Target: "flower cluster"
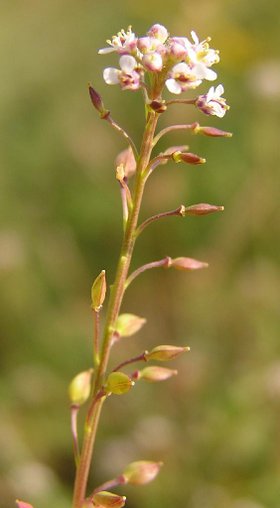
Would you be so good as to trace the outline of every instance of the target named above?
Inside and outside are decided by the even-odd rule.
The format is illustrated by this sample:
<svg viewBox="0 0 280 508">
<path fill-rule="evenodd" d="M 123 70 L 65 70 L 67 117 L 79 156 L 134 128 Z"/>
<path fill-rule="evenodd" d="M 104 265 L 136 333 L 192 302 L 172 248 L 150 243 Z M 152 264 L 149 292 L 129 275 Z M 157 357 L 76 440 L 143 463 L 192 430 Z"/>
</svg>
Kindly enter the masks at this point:
<svg viewBox="0 0 280 508">
<path fill-rule="evenodd" d="M 108 47 L 99 50 L 99 54 L 104 54 L 115 52 L 120 56 L 119 64 L 120 68 L 109 67 L 104 69 L 103 76 L 106 83 L 110 85 L 119 84 L 123 90 L 137 90 L 141 88 L 145 90 L 149 100 L 161 99 L 161 94 L 164 84 L 171 93 L 178 95 L 185 91 L 196 88 L 204 81 L 215 81 L 218 75 L 211 67 L 220 61 L 219 52 L 209 46 L 210 38 L 200 41 L 196 33 L 192 30 L 190 38 L 184 37 L 171 37 L 165 27 L 159 24 L 154 24 L 144 37 L 137 37 L 132 31 L 130 26 L 126 32 L 123 30 L 107 41 Z M 223 117 L 228 107 L 222 95 L 224 90 L 221 84 L 215 90 L 212 86 L 207 94 L 201 95 L 194 100 L 194 104 L 204 113 Z M 145 75 L 149 75 L 149 80 L 145 81 Z"/>
</svg>

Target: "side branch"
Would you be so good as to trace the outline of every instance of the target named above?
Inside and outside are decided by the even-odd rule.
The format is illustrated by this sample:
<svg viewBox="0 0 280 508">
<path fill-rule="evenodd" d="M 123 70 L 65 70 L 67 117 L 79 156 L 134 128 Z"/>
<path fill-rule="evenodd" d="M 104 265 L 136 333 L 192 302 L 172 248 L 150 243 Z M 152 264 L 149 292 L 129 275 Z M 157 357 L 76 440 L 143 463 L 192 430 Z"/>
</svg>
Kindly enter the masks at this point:
<svg viewBox="0 0 280 508">
<path fill-rule="evenodd" d="M 173 210 L 160 213 L 154 215 L 145 220 L 142 224 L 139 225 L 135 233 L 136 237 L 138 237 L 148 225 L 162 218 L 163 218 L 171 216 L 179 216 L 184 217 L 185 213 L 185 209 L 184 205 L 181 205 L 181 206 Z"/>
<path fill-rule="evenodd" d="M 136 277 L 145 271 L 150 269 L 164 267 L 168 268 L 170 266 L 171 262 L 171 258 L 167 255 L 166 257 L 158 261 L 151 262 L 141 266 L 133 272 L 131 274 L 127 279 L 125 285 L 125 289 L 127 288 Z"/>
</svg>

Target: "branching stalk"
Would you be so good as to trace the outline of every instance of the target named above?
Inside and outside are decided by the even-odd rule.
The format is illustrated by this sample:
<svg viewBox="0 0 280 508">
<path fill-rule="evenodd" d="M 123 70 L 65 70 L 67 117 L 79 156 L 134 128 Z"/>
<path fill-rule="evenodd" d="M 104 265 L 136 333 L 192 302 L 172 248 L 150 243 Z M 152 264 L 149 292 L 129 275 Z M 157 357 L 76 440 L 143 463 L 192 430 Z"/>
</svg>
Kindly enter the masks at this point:
<svg viewBox="0 0 280 508">
<path fill-rule="evenodd" d="M 158 115 L 152 111 L 148 114 L 139 157 L 137 166 L 134 192 L 132 198 L 132 209 L 129 215 L 124 234 L 115 280 L 111 290 L 104 330 L 103 342 L 100 354 L 100 362 L 95 379 L 93 398 L 88 414 L 80 460 L 76 474 L 73 501 L 73 508 L 82 508 L 86 495 L 86 491 L 94 444 L 101 411 L 105 398 L 100 398 L 95 401 L 96 395 L 102 386 L 109 358 L 111 346 L 111 341 L 115 323 L 118 316 L 125 289 L 125 284 L 136 238 L 135 234 L 145 183 L 142 173 L 149 163 L 152 148 L 152 144 L 157 123 Z"/>
</svg>

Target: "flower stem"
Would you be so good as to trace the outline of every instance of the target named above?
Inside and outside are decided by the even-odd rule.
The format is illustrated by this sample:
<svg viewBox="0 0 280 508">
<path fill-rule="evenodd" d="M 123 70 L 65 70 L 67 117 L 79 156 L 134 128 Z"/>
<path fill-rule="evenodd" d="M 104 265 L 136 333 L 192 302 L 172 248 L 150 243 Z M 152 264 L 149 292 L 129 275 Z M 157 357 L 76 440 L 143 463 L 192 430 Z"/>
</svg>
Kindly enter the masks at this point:
<svg viewBox="0 0 280 508">
<path fill-rule="evenodd" d="M 132 199 L 132 208 L 130 212 L 126 226 L 114 283 L 111 290 L 104 330 L 103 342 L 100 354 L 100 363 L 96 374 L 93 394 L 94 408 L 90 407 L 84 434 L 83 444 L 79 464 L 76 473 L 73 500 L 73 508 L 82 508 L 86 496 L 86 492 L 95 439 L 101 411 L 105 398 L 95 399 L 96 395 L 102 386 L 109 358 L 112 340 L 114 325 L 119 313 L 125 289 L 125 283 L 130 264 L 136 238 L 135 234 L 142 200 L 145 183 L 145 179 L 142 174 L 149 162 L 153 145 L 153 139 L 157 122 L 158 116 L 155 112 L 151 111 L 147 117 L 136 173 L 135 187 Z"/>
</svg>

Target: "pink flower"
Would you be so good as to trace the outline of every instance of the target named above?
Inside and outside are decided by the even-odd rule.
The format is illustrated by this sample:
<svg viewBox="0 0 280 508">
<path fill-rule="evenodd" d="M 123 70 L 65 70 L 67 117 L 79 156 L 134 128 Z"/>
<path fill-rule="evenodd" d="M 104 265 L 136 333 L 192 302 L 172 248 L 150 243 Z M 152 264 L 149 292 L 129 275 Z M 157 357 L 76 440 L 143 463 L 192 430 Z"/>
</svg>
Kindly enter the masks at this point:
<svg viewBox="0 0 280 508">
<path fill-rule="evenodd" d="M 106 83 L 110 85 L 119 84 L 123 90 L 138 90 L 141 86 L 141 78 L 142 68 L 140 68 L 135 58 L 129 55 L 122 55 L 120 58 L 120 69 L 110 67 L 104 69 L 103 76 Z"/>
<path fill-rule="evenodd" d="M 220 96 L 225 92 L 223 87 L 221 84 L 216 87 L 216 90 L 212 86 L 209 90 L 207 94 L 199 96 L 196 101 L 196 105 L 200 110 L 206 114 L 211 115 L 215 115 L 221 118 L 224 116 L 229 107 L 226 103 L 226 99 Z"/>
<path fill-rule="evenodd" d="M 166 81 L 166 86 L 170 92 L 175 94 L 179 94 L 186 90 L 195 88 L 200 85 L 205 76 L 204 67 L 198 65 L 192 68 L 187 64 L 184 61 L 175 65 L 171 70 L 169 77 Z"/>
</svg>

